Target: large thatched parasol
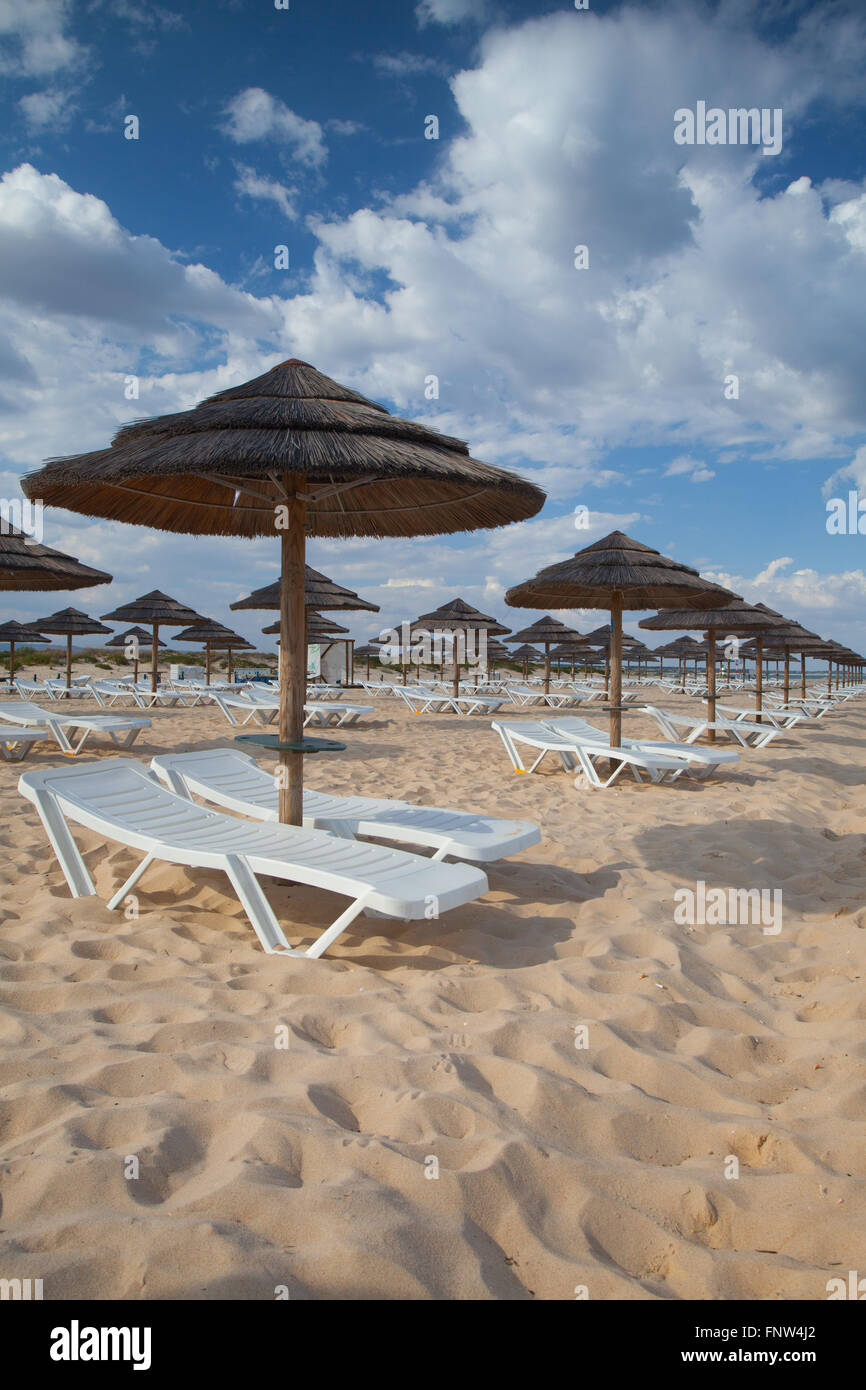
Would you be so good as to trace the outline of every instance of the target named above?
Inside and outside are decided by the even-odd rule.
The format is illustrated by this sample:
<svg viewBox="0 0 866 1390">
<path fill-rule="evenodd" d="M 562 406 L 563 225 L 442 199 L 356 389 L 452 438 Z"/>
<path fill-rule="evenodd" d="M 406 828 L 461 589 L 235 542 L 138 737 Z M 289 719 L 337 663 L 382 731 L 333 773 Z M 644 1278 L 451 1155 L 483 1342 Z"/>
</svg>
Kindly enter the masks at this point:
<svg viewBox="0 0 866 1390">
<path fill-rule="evenodd" d="M 11 620 L 0 626 L 0 643 L 7 642 L 10 648 L 9 667 L 9 685 L 11 690 L 14 681 L 15 667 L 15 645 L 25 643 L 29 645 L 43 643 L 49 643 L 49 638 L 42 636 L 35 627 Z"/>
<path fill-rule="evenodd" d="M 211 650 L 226 651 L 228 658 L 228 680 L 232 682 L 232 653 L 236 650 L 254 650 L 254 644 L 217 621 L 205 619 L 191 626 L 175 636 L 177 642 L 205 645 L 205 666 L 206 684 L 210 685 L 211 671 Z"/>
<path fill-rule="evenodd" d="M 580 633 L 568 627 L 559 620 L 547 615 L 521 631 L 513 634 L 508 638 L 509 642 L 532 643 L 536 642 L 544 646 L 544 692 L 549 694 L 550 682 L 550 650 L 552 646 L 563 643 L 583 640 Z"/>
<path fill-rule="evenodd" d="M 134 664 L 133 681 L 137 684 L 141 644 L 151 642 L 151 634 L 141 627 L 135 626 L 124 632 L 116 635 L 104 645 L 110 648 L 123 648 L 127 654 L 131 651 Z M 164 647 L 165 643 L 158 641 L 159 646 Z"/>
<path fill-rule="evenodd" d="M 90 567 L 73 558 L 39 543 L 4 520 L 0 526 L 0 590 L 64 591 L 80 589 L 111 582 L 112 576 L 107 573 Z"/>
<path fill-rule="evenodd" d="M 208 621 L 199 614 L 159 590 L 154 590 L 127 604 L 122 605 L 109 614 L 102 615 L 105 620 L 111 622 L 131 622 L 151 627 L 152 664 L 151 673 L 151 691 L 157 690 L 159 631 L 160 627 L 183 627 Z"/>
<path fill-rule="evenodd" d="M 67 636 L 66 672 L 66 687 L 67 693 L 71 688 L 72 650 L 72 636 L 110 634 L 111 629 L 79 610 L 69 607 L 49 616 L 45 619 L 35 620 L 33 625 L 40 631 L 52 635 Z"/>
<path fill-rule="evenodd" d="M 459 646 L 461 635 L 464 643 L 464 656 L 468 655 L 467 635 L 471 633 L 483 633 L 485 643 L 489 637 L 507 634 L 510 630 L 493 617 L 484 614 L 458 596 L 429 613 L 419 616 L 410 626 L 411 637 L 416 638 L 422 634 L 438 632 L 452 635 L 453 675 L 453 693 L 456 698 L 459 694 L 459 685 L 461 662 Z M 480 656 L 480 650 L 476 650 L 475 657 Z"/>
<path fill-rule="evenodd" d="M 612 636 L 610 647 L 610 740 L 613 747 L 621 746 L 621 720 L 622 613 L 625 608 L 637 610 L 659 607 L 721 606 L 736 596 L 729 591 L 702 578 L 697 571 L 670 559 L 619 531 L 615 531 L 564 561 L 543 569 L 532 579 L 506 592 L 506 602 L 513 607 L 564 608 L 604 608 L 610 611 Z"/>
<path fill-rule="evenodd" d="M 374 537 L 431 535 L 499 526 L 535 515 L 545 500 L 541 490 L 515 475 L 472 459 L 465 444 L 419 424 L 391 417 L 386 410 L 293 357 L 247 383 L 222 391 L 189 411 L 124 426 L 109 449 L 53 462 L 23 481 L 26 495 L 80 512 L 186 534 L 281 536 L 281 617 L 283 654 L 278 747 L 281 761 L 279 814 L 282 822 L 302 823 L 305 675 L 304 576 L 305 536 Z"/>
</svg>

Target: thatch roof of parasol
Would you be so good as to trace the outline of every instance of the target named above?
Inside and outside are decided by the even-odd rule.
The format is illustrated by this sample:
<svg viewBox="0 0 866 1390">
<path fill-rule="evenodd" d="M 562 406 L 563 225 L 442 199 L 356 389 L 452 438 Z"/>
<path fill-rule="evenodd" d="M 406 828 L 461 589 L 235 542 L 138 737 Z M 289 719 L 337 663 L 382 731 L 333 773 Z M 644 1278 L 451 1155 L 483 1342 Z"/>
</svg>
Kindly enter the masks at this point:
<svg viewBox="0 0 866 1390">
<path fill-rule="evenodd" d="M 307 534 L 318 536 L 416 536 L 499 526 L 534 515 L 545 501 L 540 489 L 512 473 L 471 459 L 466 443 L 420 424 L 393 417 L 382 407 L 297 359 L 288 359 L 243 385 L 220 391 L 190 410 L 135 422 L 118 429 L 110 448 L 54 459 L 22 482 L 25 495 L 90 515 L 189 534 L 275 535 L 274 513 L 281 496 L 273 475 L 298 474 L 305 478 Z"/>
<path fill-rule="evenodd" d="M 732 598 L 731 592 L 703 578 L 696 570 L 662 555 L 654 549 L 617 530 L 591 544 L 568 559 L 547 567 L 531 579 L 508 590 L 505 597 L 510 607 L 609 608 L 611 593 L 622 592 L 622 608 L 636 610 L 658 607 L 721 606 Z"/>
<path fill-rule="evenodd" d="M 363 599 L 355 592 L 337 583 L 309 566 L 305 566 L 304 601 L 306 608 L 335 610 L 379 612 L 379 606 Z M 280 609 L 280 578 L 254 591 L 244 598 L 230 605 L 231 611 L 250 610 Z"/>
<path fill-rule="evenodd" d="M 142 627 L 135 626 L 122 633 L 116 635 L 103 645 L 112 648 L 122 648 L 133 638 L 140 644 L 151 642 L 151 633 Z M 159 646 L 163 648 L 166 644 L 159 639 Z"/>
<path fill-rule="evenodd" d="M 172 626 L 182 626 L 207 621 L 198 613 L 158 590 L 154 590 L 128 603 L 121 605 L 110 613 L 102 615 L 104 621 L 142 623 L 149 627 Z"/>
<path fill-rule="evenodd" d="M 498 635 L 507 634 L 510 630 L 493 617 L 483 614 L 479 610 L 458 597 L 445 603 L 430 613 L 421 615 L 410 624 L 410 629 L 413 633 L 417 630 L 470 630 L 485 631 L 489 634 Z"/>
<path fill-rule="evenodd" d="M 0 526 L 0 589 L 24 591 L 74 590 L 112 582 L 112 575 L 83 564 L 76 559 L 35 541 L 24 532 L 4 520 Z"/>
<path fill-rule="evenodd" d="M 550 645 L 561 642 L 567 642 L 576 643 L 584 641 L 582 635 L 559 620 L 548 615 L 537 620 L 530 626 L 512 634 L 508 640 L 512 642 L 525 642 L 530 644 L 534 642 Z"/>
<path fill-rule="evenodd" d="M 0 626 L 0 643 L 25 643 L 29 644 L 50 643 L 50 637 L 43 637 L 35 626 L 20 623 L 15 620 L 10 620 Z"/>
</svg>

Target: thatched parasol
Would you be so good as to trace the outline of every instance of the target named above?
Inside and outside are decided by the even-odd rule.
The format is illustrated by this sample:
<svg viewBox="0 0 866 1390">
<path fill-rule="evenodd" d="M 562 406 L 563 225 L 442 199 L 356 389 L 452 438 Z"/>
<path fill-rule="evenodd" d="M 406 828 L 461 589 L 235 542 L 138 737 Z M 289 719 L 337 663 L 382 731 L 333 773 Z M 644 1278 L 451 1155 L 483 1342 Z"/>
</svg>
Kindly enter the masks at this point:
<svg viewBox="0 0 866 1390">
<path fill-rule="evenodd" d="M 212 650 L 224 650 L 228 656 L 228 679 L 230 683 L 233 675 L 232 664 L 232 653 L 236 650 L 254 650 L 254 644 L 217 621 L 205 619 L 191 626 L 175 636 L 175 642 L 198 644 L 205 645 L 205 666 L 206 684 L 210 685 L 211 659 Z"/>
<path fill-rule="evenodd" d="M 33 626 L 42 632 L 51 635 L 67 636 L 66 674 L 66 687 L 67 693 L 71 688 L 72 648 L 72 637 L 80 635 L 110 634 L 111 629 L 79 610 L 70 607 L 59 611 L 45 619 L 35 620 Z"/>
<path fill-rule="evenodd" d="M 664 658 L 668 656 L 677 657 L 678 667 L 678 676 L 683 674 L 685 667 L 685 662 L 690 655 L 694 655 L 699 644 L 697 639 L 686 636 L 680 637 L 654 649 L 652 655 L 659 658 L 659 676 L 663 675 Z"/>
<path fill-rule="evenodd" d="M 764 650 L 767 655 L 781 651 L 784 657 L 784 701 L 788 702 L 790 694 L 790 657 L 792 653 L 799 653 L 801 665 L 801 696 L 806 697 L 806 682 L 805 665 L 806 655 L 814 653 L 823 645 L 823 639 L 795 621 L 790 621 L 784 628 L 771 630 L 764 643 Z"/>
<path fill-rule="evenodd" d="M 149 643 L 151 639 L 151 634 L 141 627 L 135 626 L 122 633 L 116 635 L 104 645 L 111 648 L 122 648 L 127 649 L 128 644 L 132 647 L 134 667 L 133 680 L 137 684 L 141 642 Z M 164 648 L 165 644 L 159 640 L 158 645 Z"/>
<path fill-rule="evenodd" d="M 9 685 L 11 690 L 14 681 L 15 665 L 15 649 L 16 643 L 20 644 L 25 643 L 29 645 L 41 643 L 49 644 L 49 638 L 42 636 L 35 627 L 11 620 L 0 626 L 0 643 L 7 642 L 10 650 L 9 667 Z"/>
<path fill-rule="evenodd" d="M 615 531 L 564 561 L 543 569 L 532 579 L 506 592 L 506 602 L 513 607 L 607 608 L 611 616 L 612 640 L 610 644 L 610 738 L 612 746 L 619 747 L 621 738 L 622 613 L 624 609 L 640 610 L 655 607 L 718 607 L 736 597 L 729 591 L 704 579 L 693 569 L 674 561 L 619 531 Z"/>
<path fill-rule="evenodd" d="M 335 610 L 379 612 L 379 606 L 363 599 L 356 593 L 306 565 L 304 573 L 304 603 L 306 608 Z M 250 610 L 280 609 L 280 578 L 254 591 L 244 598 L 230 605 L 232 611 L 252 609 Z"/>
<path fill-rule="evenodd" d="M 600 626 L 589 633 L 583 639 L 587 646 L 604 653 L 605 661 L 604 671 L 605 691 L 605 699 L 608 694 L 610 678 L 610 654 L 612 642 L 612 625 L 608 623 Z M 624 653 L 627 649 L 644 647 L 640 640 L 623 631 L 621 637 L 621 648 Z"/>
<path fill-rule="evenodd" d="M 201 615 L 158 590 L 154 590 L 129 603 L 121 605 L 111 613 L 102 615 L 105 620 L 111 622 L 131 622 L 151 627 L 152 664 L 151 675 L 151 691 L 157 690 L 159 629 L 166 626 L 183 627 L 208 621 Z"/>
<path fill-rule="evenodd" d="M 578 641 L 583 640 L 580 633 L 551 616 L 547 615 L 521 631 L 513 634 L 508 638 L 509 642 L 532 643 L 537 642 L 543 646 L 545 666 L 544 677 L 544 691 L 549 694 L 550 678 L 550 649 L 554 645 L 568 641 Z"/>
<path fill-rule="evenodd" d="M 366 643 L 354 648 L 354 657 L 364 659 L 366 665 L 365 680 L 369 681 L 370 675 L 370 660 L 374 657 L 378 658 L 379 654 L 375 646 L 371 643 Z"/>
<path fill-rule="evenodd" d="M 419 424 L 394 418 L 384 409 L 293 357 L 251 381 L 219 393 L 191 410 L 122 427 L 109 449 L 50 463 L 23 482 L 25 494 L 80 512 L 181 533 L 281 537 L 281 615 L 283 655 L 278 747 L 281 761 L 279 812 L 282 822 L 302 823 L 305 682 L 304 575 L 306 535 L 343 537 L 432 535 L 499 526 L 535 515 L 545 500 L 541 490 L 515 475 L 472 459 L 465 444 Z"/>
<path fill-rule="evenodd" d="M 453 633 L 453 693 L 456 699 L 459 693 L 459 683 L 461 663 L 459 649 L 459 635 L 463 634 L 465 640 L 467 634 L 483 632 L 486 640 L 491 636 L 508 634 L 509 629 L 490 616 L 484 614 L 458 596 L 430 613 L 419 616 L 410 626 L 410 633 L 413 638 L 427 632 Z"/>
<path fill-rule="evenodd" d="M 785 618 L 762 604 L 752 605 L 740 598 L 721 607 L 711 606 L 701 610 L 693 607 L 663 611 L 638 623 L 641 628 L 653 630 L 669 630 L 673 628 L 699 629 L 704 631 L 708 645 L 707 658 L 707 717 L 710 722 L 715 722 L 716 704 L 716 645 L 718 637 L 752 635 L 756 637 L 758 657 L 756 680 L 755 708 L 759 722 L 763 703 L 763 669 L 761 657 L 761 647 L 764 632 L 785 625 Z M 715 731 L 710 729 L 707 736 L 710 741 L 715 741 Z"/>
<path fill-rule="evenodd" d="M 523 668 L 523 678 L 526 679 L 528 674 L 528 667 L 530 663 L 538 664 L 544 662 L 544 655 L 527 643 L 523 643 L 517 649 L 510 653 L 510 660 L 522 662 Z"/>
<path fill-rule="evenodd" d="M 83 564 L 76 559 L 35 541 L 24 532 L 4 521 L 0 525 L 0 590 L 64 591 L 80 589 L 111 582 L 113 576 Z"/>
</svg>

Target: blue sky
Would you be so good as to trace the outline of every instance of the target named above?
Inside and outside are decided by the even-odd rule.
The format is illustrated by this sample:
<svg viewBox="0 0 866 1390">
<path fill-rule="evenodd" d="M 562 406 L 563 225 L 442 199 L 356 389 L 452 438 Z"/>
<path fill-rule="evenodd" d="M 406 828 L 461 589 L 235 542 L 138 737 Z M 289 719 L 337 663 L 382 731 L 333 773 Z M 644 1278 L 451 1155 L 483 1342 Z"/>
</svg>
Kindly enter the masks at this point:
<svg viewBox="0 0 866 1390">
<path fill-rule="evenodd" d="M 295 355 L 397 411 L 467 439 L 475 456 L 526 473 L 549 492 L 543 513 L 521 526 L 440 541 L 312 543 L 310 562 L 381 604 L 385 627 L 459 594 L 517 628 L 532 619 L 503 606 L 504 589 L 616 526 L 818 630 L 866 650 L 864 536 L 826 533 L 826 498 L 866 489 L 866 94 L 866 10 L 859 0 L 722 0 L 718 3 L 551 4 L 490 0 L 292 0 L 288 11 L 266 0 L 0 0 L 0 491 L 14 499 L 19 476 L 50 456 L 104 446 L 122 421 L 181 408 Z M 33 618 L 69 601 L 96 615 L 155 586 L 258 639 L 257 615 L 229 613 L 229 602 L 276 575 L 274 544 L 180 538 L 49 512 L 45 540 L 114 573 L 112 587 L 68 596 L 8 595 L 4 617 Z M 772 156 L 751 145 L 676 145 L 673 111 L 697 105 L 782 109 L 782 151 Z M 590 531 L 574 530 L 575 505 L 589 507 Z M 290 269 L 275 269 L 274 247 L 289 246 Z M 589 246 L 589 268 L 574 268 L 575 245 Z M 139 400 L 123 396 L 129 374 L 140 378 Z M 139 139 L 123 138 L 128 115 L 139 117 Z M 354 636 L 368 637 L 377 623 L 350 621 Z M 426 117 L 438 118 L 439 140 L 424 139 Z M 428 376 L 439 377 L 439 399 L 424 398 Z M 569 621 L 586 631 L 599 623 L 593 613 Z M 724 396 L 729 375 L 739 378 L 739 399 Z"/>
</svg>

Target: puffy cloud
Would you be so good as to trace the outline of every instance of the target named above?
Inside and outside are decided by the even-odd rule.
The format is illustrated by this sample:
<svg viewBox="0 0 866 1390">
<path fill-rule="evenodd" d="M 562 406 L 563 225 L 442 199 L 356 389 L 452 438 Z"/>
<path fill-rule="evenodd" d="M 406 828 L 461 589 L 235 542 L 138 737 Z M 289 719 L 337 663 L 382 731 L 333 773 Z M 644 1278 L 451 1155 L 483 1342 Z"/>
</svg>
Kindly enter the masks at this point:
<svg viewBox="0 0 866 1390">
<path fill-rule="evenodd" d="M 288 188 L 282 184 L 257 173 L 254 169 L 248 166 L 238 166 L 237 177 L 234 183 L 235 192 L 254 200 L 274 202 L 288 220 L 296 220 L 298 215 L 292 199 L 297 190 L 293 188 Z"/>
<path fill-rule="evenodd" d="M 328 154 L 321 125 L 316 121 L 303 118 L 288 108 L 284 103 L 261 88 L 247 88 L 236 95 L 226 107 L 223 131 L 233 142 L 240 144 L 266 140 L 271 140 L 286 148 L 299 163 L 315 168 L 319 167 L 327 161 Z"/>
<path fill-rule="evenodd" d="M 28 128 L 34 132 L 63 129 L 69 124 L 75 111 L 75 91 L 52 88 L 26 95 L 20 99 L 18 105 L 24 116 Z"/>
<path fill-rule="evenodd" d="M 365 359 L 364 388 L 417 410 L 428 374 L 440 378 L 438 409 L 478 424 L 482 437 L 534 434 L 541 457 L 574 436 L 587 459 L 635 442 L 759 452 L 768 457 L 811 458 L 843 451 L 845 438 L 866 425 L 862 384 L 866 358 L 858 308 L 866 293 L 866 259 L 861 244 L 865 192 L 859 183 L 816 188 L 803 176 L 784 186 L 788 144 L 796 144 L 812 100 L 863 99 L 852 86 L 852 53 L 866 54 L 863 25 L 830 17 L 821 33 L 807 15 L 790 39 L 768 46 L 743 22 L 746 7 L 727 4 L 717 11 L 628 9 L 606 16 L 565 11 L 484 35 L 479 62 L 451 82 L 465 131 L 442 150 L 438 169 L 414 190 L 344 218 L 312 223 L 320 244 L 308 292 L 287 305 L 287 323 L 313 354 L 343 373 Z M 674 107 L 709 96 L 722 107 L 743 105 L 744 97 L 785 111 L 786 148 L 776 161 L 763 160 L 752 147 L 682 147 L 673 143 Z M 574 268 L 576 245 L 589 247 L 589 269 Z M 725 381 L 738 376 L 739 398 L 726 399 Z"/>
<path fill-rule="evenodd" d="M 14 77 L 48 77 L 60 71 L 78 66 L 86 55 L 86 50 L 68 33 L 72 7 L 69 0 L 0 0 L 0 71 Z"/>
</svg>

